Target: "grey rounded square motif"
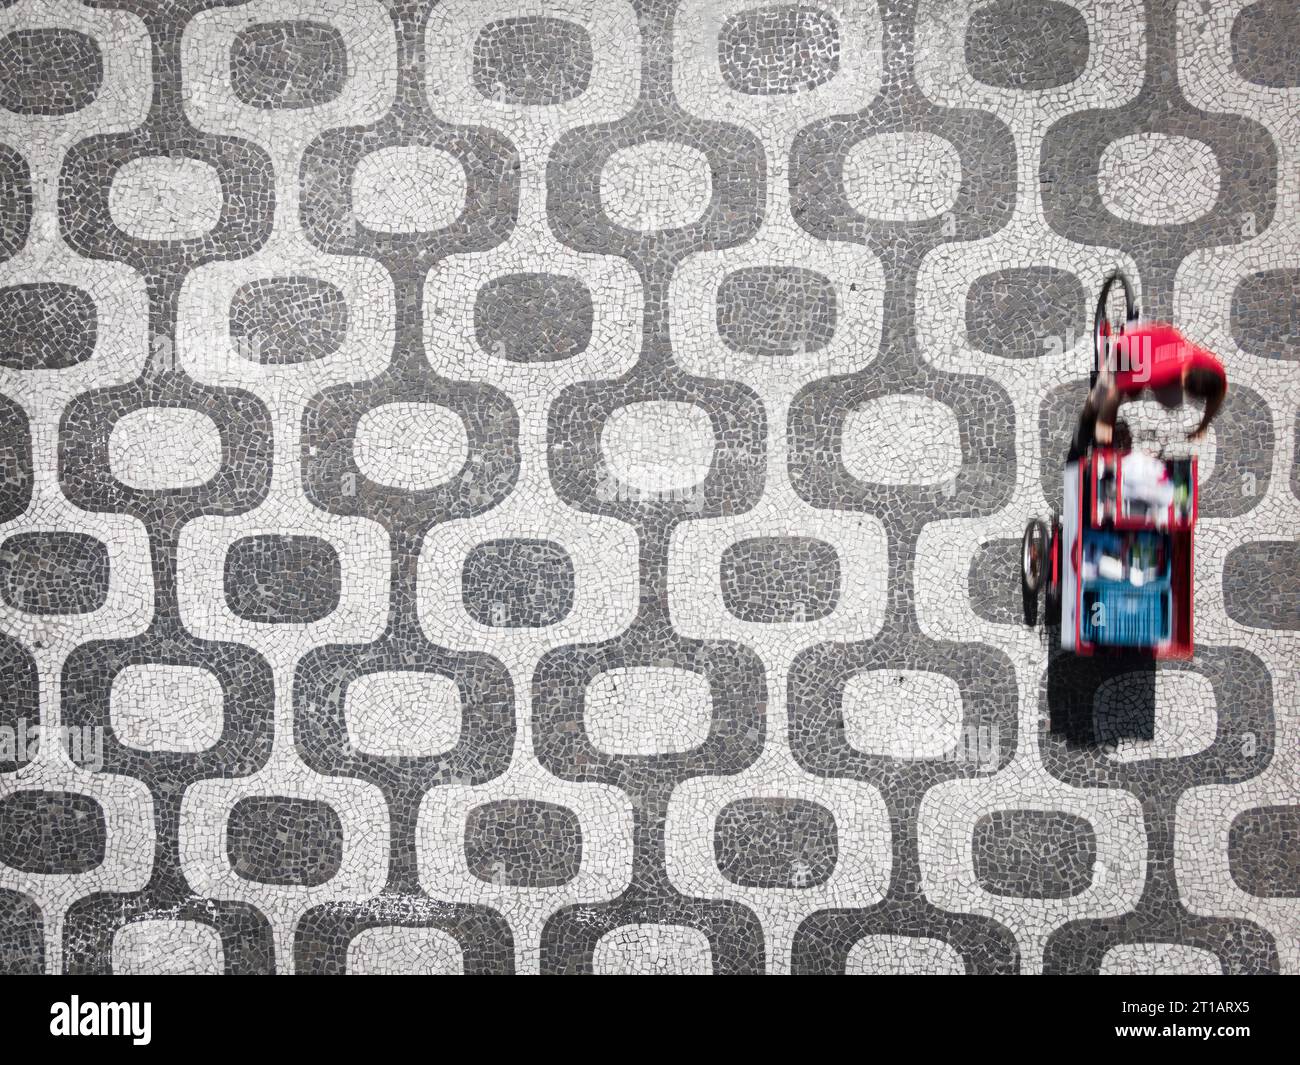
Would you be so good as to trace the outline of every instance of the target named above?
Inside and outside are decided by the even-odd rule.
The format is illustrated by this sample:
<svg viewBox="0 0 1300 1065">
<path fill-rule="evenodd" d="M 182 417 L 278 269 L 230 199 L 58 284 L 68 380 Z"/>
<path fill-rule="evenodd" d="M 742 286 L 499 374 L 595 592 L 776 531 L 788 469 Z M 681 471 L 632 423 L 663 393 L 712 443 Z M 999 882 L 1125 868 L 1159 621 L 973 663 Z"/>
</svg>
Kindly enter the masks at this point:
<svg viewBox="0 0 1300 1065">
<path fill-rule="evenodd" d="M 554 624 L 564 619 L 574 606 L 575 578 L 572 560 L 562 546 L 551 541 L 532 539 L 499 539 L 478 544 L 467 556 L 462 567 L 462 600 L 468 614 L 482 625 L 509 628 L 536 628 Z"/>
</svg>

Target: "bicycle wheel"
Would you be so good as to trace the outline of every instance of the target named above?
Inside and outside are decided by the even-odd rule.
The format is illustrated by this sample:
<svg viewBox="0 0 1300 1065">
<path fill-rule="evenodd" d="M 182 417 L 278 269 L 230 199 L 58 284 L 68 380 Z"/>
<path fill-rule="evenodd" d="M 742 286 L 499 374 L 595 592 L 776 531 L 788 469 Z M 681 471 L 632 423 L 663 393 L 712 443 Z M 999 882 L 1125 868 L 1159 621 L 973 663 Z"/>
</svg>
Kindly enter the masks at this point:
<svg viewBox="0 0 1300 1065">
<path fill-rule="evenodd" d="M 1094 315 L 1094 365 L 1090 378 L 1090 387 L 1095 384 L 1099 372 L 1112 353 L 1111 349 L 1115 338 L 1122 334 L 1129 323 L 1135 322 L 1139 316 L 1139 309 L 1136 304 L 1132 287 L 1127 275 L 1120 270 L 1108 275 L 1102 286 Z M 1111 294 L 1117 282 L 1121 287 L 1123 298 L 1123 317 L 1117 321 L 1110 305 Z"/>
<path fill-rule="evenodd" d="M 1025 591 L 1036 597 L 1042 584 L 1045 569 L 1047 565 L 1048 536 L 1046 527 L 1041 520 L 1031 519 L 1027 524 L 1022 542 L 1022 580 Z"/>
</svg>

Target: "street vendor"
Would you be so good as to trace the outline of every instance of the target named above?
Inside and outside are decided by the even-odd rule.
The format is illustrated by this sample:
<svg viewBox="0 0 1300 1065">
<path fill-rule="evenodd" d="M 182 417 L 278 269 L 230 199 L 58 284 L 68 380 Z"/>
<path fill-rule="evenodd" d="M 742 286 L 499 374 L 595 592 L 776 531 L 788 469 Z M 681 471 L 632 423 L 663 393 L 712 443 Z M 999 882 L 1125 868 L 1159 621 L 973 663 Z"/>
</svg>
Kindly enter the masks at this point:
<svg viewBox="0 0 1300 1065">
<path fill-rule="evenodd" d="M 1110 445 L 1114 433 L 1117 412 L 1121 403 L 1137 399 L 1147 392 L 1166 408 L 1177 408 L 1189 397 L 1203 402 L 1204 408 L 1199 425 L 1187 435 L 1190 440 L 1200 439 L 1221 407 L 1227 391 L 1226 372 L 1221 362 L 1213 353 L 1190 342 L 1172 325 L 1161 323 L 1131 323 L 1125 331 L 1111 341 L 1109 357 L 1102 366 L 1085 408 L 1085 416 L 1095 412 L 1094 440 L 1097 444 Z"/>
</svg>

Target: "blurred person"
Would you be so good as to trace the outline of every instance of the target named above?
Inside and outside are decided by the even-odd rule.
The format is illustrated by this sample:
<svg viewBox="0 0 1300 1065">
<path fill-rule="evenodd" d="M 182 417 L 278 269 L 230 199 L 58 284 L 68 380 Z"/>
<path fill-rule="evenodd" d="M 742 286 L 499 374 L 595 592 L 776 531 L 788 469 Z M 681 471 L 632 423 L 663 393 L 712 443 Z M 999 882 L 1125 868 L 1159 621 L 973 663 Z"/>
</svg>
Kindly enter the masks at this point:
<svg viewBox="0 0 1300 1065">
<path fill-rule="evenodd" d="M 1148 393 L 1167 409 L 1175 409 L 1191 399 L 1204 404 L 1200 424 L 1187 435 L 1189 440 L 1201 439 L 1222 405 L 1227 391 L 1226 372 L 1221 362 L 1213 353 L 1190 342 L 1173 326 L 1163 323 L 1133 323 L 1110 342 L 1110 357 L 1100 370 L 1085 406 L 1085 417 L 1093 419 L 1093 436 L 1097 445 L 1112 446 L 1119 405 L 1142 398 Z"/>
</svg>

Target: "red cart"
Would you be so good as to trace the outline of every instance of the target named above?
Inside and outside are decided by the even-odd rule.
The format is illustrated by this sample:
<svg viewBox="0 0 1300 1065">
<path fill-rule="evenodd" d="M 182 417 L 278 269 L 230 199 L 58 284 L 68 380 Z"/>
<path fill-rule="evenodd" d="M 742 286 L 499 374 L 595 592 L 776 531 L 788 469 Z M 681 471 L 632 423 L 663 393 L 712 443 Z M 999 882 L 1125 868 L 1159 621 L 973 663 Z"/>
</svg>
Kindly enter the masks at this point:
<svg viewBox="0 0 1300 1065">
<path fill-rule="evenodd" d="M 1198 501 L 1198 475 L 1196 458 L 1163 459 L 1140 452 L 1094 447 L 1064 467 L 1062 512 L 1048 525 L 1037 519 L 1029 521 L 1023 539 L 1022 578 L 1027 601 L 1036 602 L 1040 590 L 1045 588 L 1048 622 L 1059 622 L 1061 648 L 1087 656 L 1113 649 L 1150 651 L 1156 658 L 1189 658 L 1193 653 L 1193 550 Z M 1117 273 L 1102 288 L 1094 324 L 1094 378 L 1103 358 L 1112 357 L 1111 341 L 1138 317 L 1128 279 Z M 1124 290 L 1124 320 L 1116 327 L 1107 314 L 1109 296 L 1117 284 Z"/>
</svg>

